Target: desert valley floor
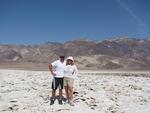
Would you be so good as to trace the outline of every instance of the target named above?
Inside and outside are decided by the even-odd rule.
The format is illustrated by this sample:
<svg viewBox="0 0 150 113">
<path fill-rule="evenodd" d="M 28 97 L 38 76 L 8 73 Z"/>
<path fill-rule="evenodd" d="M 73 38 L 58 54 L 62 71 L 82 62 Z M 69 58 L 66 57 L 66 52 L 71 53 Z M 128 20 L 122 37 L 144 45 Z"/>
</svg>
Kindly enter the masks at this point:
<svg viewBox="0 0 150 113">
<path fill-rule="evenodd" d="M 54 105 L 50 106 L 50 101 L 49 99 L 51 95 L 51 85 L 52 77 L 48 71 L 37 71 L 15 70 L 1 69 L 0 72 L 0 113 L 150 113 L 150 72 L 112 72 L 108 72 L 80 71 L 77 80 L 75 80 L 74 91 L 74 100 L 75 106 L 71 106 L 64 102 L 64 105 L 59 105 L 57 99 Z M 65 92 L 64 95 L 65 97 Z"/>
</svg>

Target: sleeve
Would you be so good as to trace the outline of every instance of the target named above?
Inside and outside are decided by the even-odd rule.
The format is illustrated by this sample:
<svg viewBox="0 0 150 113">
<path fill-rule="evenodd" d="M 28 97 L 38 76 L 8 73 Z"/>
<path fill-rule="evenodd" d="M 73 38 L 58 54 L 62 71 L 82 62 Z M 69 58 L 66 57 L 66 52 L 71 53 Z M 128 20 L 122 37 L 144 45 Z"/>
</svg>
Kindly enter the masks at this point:
<svg viewBox="0 0 150 113">
<path fill-rule="evenodd" d="M 65 77 L 66 71 L 66 67 L 64 65 L 63 69 L 64 75 Z"/>
<path fill-rule="evenodd" d="M 74 72 L 73 73 L 74 77 L 77 77 L 78 73 L 78 70 L 75 64 L 74 67 Z"/>
<path fill-rule="evenodd" d="M 73 78 L 74 80 L 74 88 L 77 89 L 80 87 L 79 84 L 79 83 L 78 70 L 76 66 L 75 64 L 74 68 L 74 72 L 75 74 Z"/>
<path fill-rule="evenodd" d="M 57 63 L 57 61 L 55 61 L 50 64 L 54 67 L 55 67 Z"/>
</svg>

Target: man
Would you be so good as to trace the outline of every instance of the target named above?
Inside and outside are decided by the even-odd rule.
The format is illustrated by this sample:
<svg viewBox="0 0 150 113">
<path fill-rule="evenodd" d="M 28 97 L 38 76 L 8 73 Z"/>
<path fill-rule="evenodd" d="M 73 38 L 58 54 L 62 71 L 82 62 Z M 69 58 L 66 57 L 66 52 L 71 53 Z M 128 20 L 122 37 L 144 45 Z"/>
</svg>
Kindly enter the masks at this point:
<svg viewBox="0 0 150 113">
<path fill-rule="evenodd" d="M 60 56 L 59 60 L 57 60 L 53 62 L 49 65 L 49 69 L 52 75 L 53 75 L 52 88 L 52 96 L 50 100 L 51 100 L 50 105 L 53 105 L 55 100 L 56 92 L 56 91 L 59 87 L 59 96 L 58 101 L 61 106 L 62 104 L 62 95 L 63 83 L 64 69 L 65 64 L 64 60 L 65 56 L 61 55 L 63 56 Z"/>
</svg>

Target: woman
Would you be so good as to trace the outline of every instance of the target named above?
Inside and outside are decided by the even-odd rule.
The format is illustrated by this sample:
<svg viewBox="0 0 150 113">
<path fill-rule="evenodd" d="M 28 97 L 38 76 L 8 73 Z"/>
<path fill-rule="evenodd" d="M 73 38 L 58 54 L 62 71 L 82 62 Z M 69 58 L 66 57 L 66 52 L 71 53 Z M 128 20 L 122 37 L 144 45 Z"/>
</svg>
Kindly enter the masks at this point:
<svg viewBox="0 0 150 113">
<path fill-rule="evenodd" d="M 78 72 L 76 65 L 75 66 L 73 57 L 69 56 L 71 57 L 68 57 L 66 61 L 66 65 L 64 69 L 64 84 L 66 95 L 68 102 L 71 106 L 74 106 L 72 99 L 73 99 L 73 86 L 74 80 L 77 76 L 77 72 Z"/>
</svg>

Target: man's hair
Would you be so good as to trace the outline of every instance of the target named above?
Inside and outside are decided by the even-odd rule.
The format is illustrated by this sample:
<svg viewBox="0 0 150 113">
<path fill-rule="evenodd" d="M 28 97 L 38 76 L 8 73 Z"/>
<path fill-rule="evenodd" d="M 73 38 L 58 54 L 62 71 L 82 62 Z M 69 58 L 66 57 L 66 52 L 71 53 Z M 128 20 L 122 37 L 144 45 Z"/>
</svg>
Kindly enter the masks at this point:
<svg viewBox="0 0 150 113">
<path fill-rule="evenodd" d="M 65 56 L 61 55 L 60 54 L 60 58 L 65 58 Z"/>
</svg>

